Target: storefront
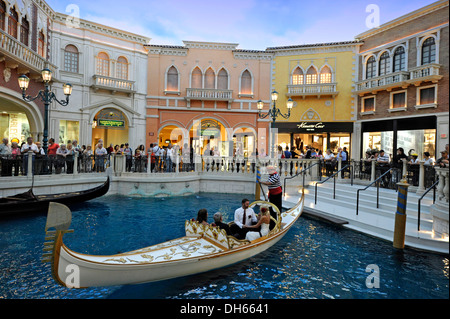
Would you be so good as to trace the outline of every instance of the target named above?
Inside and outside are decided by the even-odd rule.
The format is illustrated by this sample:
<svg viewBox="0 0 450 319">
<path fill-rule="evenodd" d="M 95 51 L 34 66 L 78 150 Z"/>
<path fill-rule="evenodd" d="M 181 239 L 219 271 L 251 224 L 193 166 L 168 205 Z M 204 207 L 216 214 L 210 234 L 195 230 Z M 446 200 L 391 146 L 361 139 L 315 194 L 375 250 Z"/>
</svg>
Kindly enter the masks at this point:
<svg viewBox="0 0 450 319">
<path fill-rule="evenodd" d="M 393 155 L 396 149 L 402 147 L 406 153 L 416 152 L 419 156 L 419 160 L 423 158 L 423 152 L 429 152 L 433 158 L 440 154 L 436 154 L 436 134 L 437 120 L 436 116 L 426 116 L 424 117 L 418 117 L 399 119 L 382 120 L 378 121 L 362 122 L 361 129 L 362 133 L 361 144 L 361 157 L 368 149 L 375 150 L 379 150 L 383 149 L 388 155 Z"/>
<path fill-rule="evenodd" d="M 291 123 L 275 123 L 274 127 L 277 131 L 275 144 L 281 146 L 284 150 L 287 145 L 291 151 L 293 146 L 297 149 L 301 149 L 305 150 L 306 146 L 313 147 L 324 153 L 327 149 L 331 149 L 336 154 L 338 147 L 346 147 L 351 156 L 351 135 L 353 132 L 353 122 L 301 122 Z"/>
<path fill-rule="evenodd" d="M 105 108 L 96 114 L 93 122 L 92 129 L 92 145 L 96 145 L 101 138 L 104 142 L 104 146 L 107 147 L 112 144 L 113 146 L 122 144 L 129 143 L 131 147 L 136 148 L 140 146 L 128 140 L 129 138 L 128 126 L 126 118 L 123 112 L 114 108 Z"/>
</svg>

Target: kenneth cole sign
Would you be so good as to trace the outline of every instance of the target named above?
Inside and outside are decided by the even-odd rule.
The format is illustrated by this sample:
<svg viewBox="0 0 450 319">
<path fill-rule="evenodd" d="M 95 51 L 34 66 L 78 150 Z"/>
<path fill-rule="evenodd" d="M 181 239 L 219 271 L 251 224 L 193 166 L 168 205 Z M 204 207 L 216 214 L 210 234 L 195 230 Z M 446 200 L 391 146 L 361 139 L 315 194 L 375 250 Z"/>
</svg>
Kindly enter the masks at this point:
<svg viewBox="0 0 450 319">
<path fill-rule="evenodd" d="M 352 133 L 353 131 L 353 122 L 279 122 L 275 123 L 273 127 L 278 129 L 278 133 L 333 133 L 337 133 L 341 132 Z"/>
<path fill-rule="evenodd" d="M 316 129 L 321 129 L 321 130 L 325 128 L 325 124 L 324 124 L 321 122 L 317 123 L 313 124 L 315 123 L 302 122 L 301 124 L 297 124 L 297 127 L 300 129 L 304 129 L 308 131 L 316 131 Z"/>
</svg>

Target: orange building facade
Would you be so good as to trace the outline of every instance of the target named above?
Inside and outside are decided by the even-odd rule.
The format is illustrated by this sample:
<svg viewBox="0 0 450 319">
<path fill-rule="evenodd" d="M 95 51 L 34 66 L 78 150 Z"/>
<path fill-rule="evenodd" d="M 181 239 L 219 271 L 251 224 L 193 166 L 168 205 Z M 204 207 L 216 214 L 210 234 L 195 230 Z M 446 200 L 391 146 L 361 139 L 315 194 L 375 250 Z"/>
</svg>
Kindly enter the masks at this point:
<svg viewBox="0 0 450 319">
<path fill-rule="evenodd" d="M 146 111 L 147 134 L 146 138 L 147 146 L 151 143 L 164 147 L 170 143 L 181 148 L 191 147 L 198 154 L 232 156 L 236 154 L 248 156 L 267 153 L 270 120 L 258 118 L 257 102 L 262 99 L 267 109 L 270 104 L 270 75 L 272 54 L 265 51 L 245 50 L 237 49 L 238 44 L 185 41 L 183 46 L 148 45 L 149 54 L 148 65 L 147 103 Z"/>
</svg>

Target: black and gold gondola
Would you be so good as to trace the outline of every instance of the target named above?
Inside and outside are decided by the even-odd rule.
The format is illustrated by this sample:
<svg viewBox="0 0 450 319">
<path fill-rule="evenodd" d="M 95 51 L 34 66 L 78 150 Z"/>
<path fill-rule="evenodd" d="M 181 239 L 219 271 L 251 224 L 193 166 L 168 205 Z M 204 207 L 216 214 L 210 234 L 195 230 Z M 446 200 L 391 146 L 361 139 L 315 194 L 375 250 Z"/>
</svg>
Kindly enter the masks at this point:
<svg viewBox="0 0 450 319">
<path fill-rule="evenodd" d="M 12 196 L 0 198 L 0 216 L 11 215 L 18 215 L 28 213 L 35 213 L 42 212 L 47 213 L 49 202 L 55 202 L 67 205 L 83 202 L 102 196 L 108 192 L 110 184 L 110 178 L 108 177 L 106 181 L 102 185 L 86 190 L 74 192 L 40 195 L 35 195 L 32 188 L 26 192 Z"/>
</svg>

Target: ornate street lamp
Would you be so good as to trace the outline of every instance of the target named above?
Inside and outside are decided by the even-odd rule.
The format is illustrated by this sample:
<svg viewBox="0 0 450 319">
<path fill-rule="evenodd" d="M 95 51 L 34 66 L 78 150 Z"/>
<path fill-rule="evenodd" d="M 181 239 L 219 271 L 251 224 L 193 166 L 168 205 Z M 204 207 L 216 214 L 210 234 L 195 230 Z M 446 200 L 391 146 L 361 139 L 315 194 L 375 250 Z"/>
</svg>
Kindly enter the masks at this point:
<svg viewBox="0 0 450 319">
<path fill-rule="evenodd" d="M 292 99 L 290 98 L 288 99 L 287 104 L 288 113 L 286 114 L 282 114 L 280 110 L 276 106 L 276 102 L 278 98 L 278 92 L 274 90 L 271 94 L 271 98 L 273 103 L 273 105 L 269 110 L 267 114 L 263 114 L 262 111 L 264 104 L 260 99 L 257 103 L 257 105 L 259 118 L 263 119 L 269 116 L 272 118 L 272 122 L 275 123 L 277 116 L 281 116 L 286 119 L 290 118 L 290 113 L 294 103 Z"/>
<path fill-rule="evenodd" d="M 58 100 L 55 95 L 50 89 L 50 84 L 52 77 L 52 71 L 46 68 L 41 71 L 41 73 L 45 88 L 44 90 L 40 90 L 37 96 L 33 97 L 26 95 L 26 91 L 28 88 L 30 80 L 26 75 L 22 75 L 18 77 L 19 86 L 22 91 L 22 96 L 25 101 L 30 102 L 40 98 L 43 102 L 45 106 L 44 122 L 43 143 L 43 149 L 47 155 L 48 143 L 48 109 L 51 102 L 54 101 L 58 102 L 61 106 L 67 106 L 69 102 L 69 97 L 72 92 L 72 85 L 66 82 L 63 86 L 63 91 L 66 96 L 66 100 Z"/>
</svg>

